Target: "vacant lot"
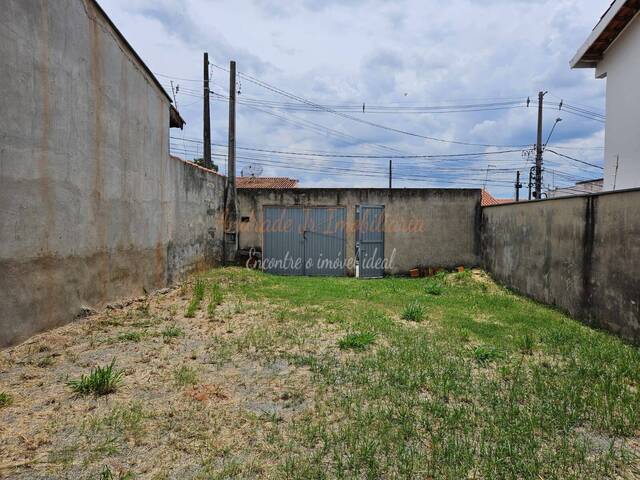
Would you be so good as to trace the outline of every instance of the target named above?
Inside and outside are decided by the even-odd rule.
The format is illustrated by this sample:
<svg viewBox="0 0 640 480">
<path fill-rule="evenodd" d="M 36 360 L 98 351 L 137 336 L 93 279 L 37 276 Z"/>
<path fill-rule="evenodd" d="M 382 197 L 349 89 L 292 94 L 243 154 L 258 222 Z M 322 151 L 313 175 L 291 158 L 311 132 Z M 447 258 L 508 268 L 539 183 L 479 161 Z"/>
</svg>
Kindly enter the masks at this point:
<svg viewBox="0 0 640 480">
<path fill-rule="evenodd" d="M 509 293 L 479 272 L 443 275 L 430 279 L 387 279 L 367 282 L 353 279 L 280 278 L 240 269 L 216 269 L 179 287 L 114 307 L 0 353 L 0 478 L 299 478 L 640 478 L 640 351 L 606 334 L 589 329 L 555 311 Z M 94 367 L 109 365 L 115 358 L 115 391 L 106 395 L 92 395 L 89 382 L 77 382 Z"/>
</svg>

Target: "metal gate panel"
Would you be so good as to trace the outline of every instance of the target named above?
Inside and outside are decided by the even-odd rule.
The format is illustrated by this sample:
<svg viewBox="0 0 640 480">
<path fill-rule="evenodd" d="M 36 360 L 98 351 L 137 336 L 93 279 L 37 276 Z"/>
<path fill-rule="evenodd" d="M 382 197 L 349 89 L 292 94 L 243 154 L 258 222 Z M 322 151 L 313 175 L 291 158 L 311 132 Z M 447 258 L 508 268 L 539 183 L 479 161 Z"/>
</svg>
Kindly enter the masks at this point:
<svg viewBox="0 0 640 480">
<path fill-rule="evenodd" d="M 344 250 L 345 242 L 345 208 L 315 207 L 313 208 L 305 208 L 305 223 L 304 232 L 305 244 L 305 275 L 314 276 L 340 276 L 345 274 Z"/>
<path fill-rule="evenodd" d="M 303 234 L 304 212 L 302 208 L 273 207 L 265 207 L 263 214 L 263 270 L 271 273 L 285 275 L 304 275 L 304 238 Z"/>
<path fill-rule="evenodd" d="M 384 277 L 384 206 L 379 206 L 359 205 L 356 210 L 357 220 L 357 254 L 359 269 L 359 276 L 362 278 L 379 278 Z"/>
<path fill-rule="evenodd" d="M 263 270 L 270 273 L 284 275 L 337 276 L 345 276 L 345 225 L 346 213 L 344 207 L 290 207 L 270 206 L 263 209 Z"/>
</svg>

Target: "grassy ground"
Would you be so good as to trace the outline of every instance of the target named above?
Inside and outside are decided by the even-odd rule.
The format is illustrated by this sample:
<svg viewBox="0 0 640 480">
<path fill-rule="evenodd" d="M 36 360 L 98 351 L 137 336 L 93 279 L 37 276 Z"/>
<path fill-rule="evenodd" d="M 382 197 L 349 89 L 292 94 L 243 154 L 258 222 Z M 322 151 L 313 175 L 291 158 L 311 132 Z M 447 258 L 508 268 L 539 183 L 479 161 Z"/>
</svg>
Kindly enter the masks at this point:
<svg viewBox="0 0 640 480">
<path fill-rule="evenodd" d="M 640 352 L 609 335 L 589 329 L 559 313 L 505 291 L 479 272 L 447 275 L 432 279 L 395 279 L 373 280 L 275 277 L 240 269 L 219 269 L 167 292 L 150 296 L 34 338 L 1 354 L 0 372 L 0 477 L 21 478 L 279 478 L 301 479 L 346 478 L 640 478 Z M 93 371 L 94 366 L 108 366 L 115 359 L 114 372 Z M 109 390 L 116 391 L 98 396 L 85 392 Z M 108 381 L 123 368 L 121 380 Z"/>
</svg>

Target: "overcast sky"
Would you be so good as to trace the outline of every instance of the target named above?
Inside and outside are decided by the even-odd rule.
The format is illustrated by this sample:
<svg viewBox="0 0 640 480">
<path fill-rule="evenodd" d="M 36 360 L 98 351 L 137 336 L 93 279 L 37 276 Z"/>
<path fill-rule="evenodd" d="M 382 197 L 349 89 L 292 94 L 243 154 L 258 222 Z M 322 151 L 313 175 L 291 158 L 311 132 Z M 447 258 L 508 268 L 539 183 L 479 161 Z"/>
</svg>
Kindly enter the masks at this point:
<svg viewBox="0 0 640 480">
<path fill-rule="evenodd" d="M 211 63 L 226 69 L 230 60 L 236 60 L 239 72 L 320 105 L 366 107 L 347 115 L 398 130 L 461 143 L 449 143 L 393 132 L 326 111 L 306 112 L 283 110 L 282 103 L 298 103 L 241 77 L 239 101 L 248 102 L 257 99 L 277 102 L 276 106 L 238 104 L 238 146 L 280 151 L 386 155 L 424 155 L 493 152 L 514 149 L 513 153 L 478 156 L 464 160 L 394 159 L 396 187 L 482 187 L 489 169 L 487 188 L 499 197 L 513 197 L 514 167 L 527 176 L 530 163 L 517 148 L 478 146 L 483 145 L 532 145 L 536 139 L 536 107 L 523 107 L 528 96 L 535 103 L 538 91 L 545 90 L 545 139 L 557 116 L 562 118 L 550 142 L 558 152 L 599 165 L 603 159 L 604 123 L 558 110 L 560 98 L 570 105 L 604 114 L 605 80 L 595 80 L 593 70 L 571 70 L 568 63 L 609 5 L 609 0 L 397 0 L 299 0 L 99 0 L 107 13 L 167 89 L 171 77 L 180 88 L 176 103 L 187 124 L 184 131 L 172 130 L 174 153 L 191 159 L 202 147 L 189 139 L 202 140 L 202 101 L 196 95 L 202 89 L 202 51 L 208 51 Z M 289 157 L 238 149 L 239 171 L 249 164 L 260 165 L 264 174 L 300 178 L 302 186 L 387 186 L 388 159 Z M 544 184 L 568 185 L 572 178 L 601 177 L 601 171 L 547 152 Z M 212 101 L 213 143 L 227 144 L 228 103 L 216 99 Z M 228 96 L 229 73 L 212 66 L 212 92 Z M 446 113 L 407 113 L 407 106 L 451 106 Z M 484 105 L 473 112 L 450 112 L 471 104 Z M 504 109 L 495 110 L 487 104 L 517 101 Z M 395 107 L 393 113 L 374 113 L 374 106 Z M 215 158 L 224 171 L 225 158 Z"/>
</svg>

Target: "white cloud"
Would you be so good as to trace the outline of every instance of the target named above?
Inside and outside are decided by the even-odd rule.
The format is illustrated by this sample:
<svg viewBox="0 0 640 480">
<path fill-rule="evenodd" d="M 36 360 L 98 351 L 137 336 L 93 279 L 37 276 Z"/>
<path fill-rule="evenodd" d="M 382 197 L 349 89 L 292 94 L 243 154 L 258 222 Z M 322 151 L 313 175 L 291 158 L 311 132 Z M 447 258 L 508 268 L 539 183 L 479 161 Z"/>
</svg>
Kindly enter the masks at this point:
<svg viewBox="0 0 640 480">
<path fill-rule="evenodd" d="M 185 138 L 201 138 L 201 103 L 187 91 L 201 89 L 202 51 L 207 49 L 213 62 L 225 67 L 232 58 L 238 61 L 238 69 L 279 87 L 322 104 L 413 105 L 434 105 L 495 102 L 499 99 L 534 99 L 540 89 L 550 91 L 544 126 L 548 130 L 559 113 L 551 110 L 558 99 L 603 109 L 605 81 L 594 80 L 592 71 L 569 70 L 568 62 L 608 5 L 608 0 L 538 0 L 534 1 L 474 0 L 333 1 L 317 0 L 290 2 L 271 0 L 102 0 L 101 4 L 153 71 L 195 81 L 176 80 L 184 90 L 178 97 L 180 111 L 188 122 Z M 468 152 L 479 148 L 442 144 L 378 129 L 327 113 L 274 113 L 289 118 L 290 122 L 238 105 L 238 137 L 239 145 L 329 151 L 385 152 L 373 143 L 416 154 Z M 365 119 L 400 129 L 434 137 L 455 139 L 473 143 L 526 144 L 535 142 L 536 108 L 437 114 L 363 114 Z M 554 141 L 576 148 L 573 155 L 600 161 L 603 124 L 562 113 L 563 121 L 554 134 Z M 329 176 L 268 166 L 269 173 L 300 177 L 303 185 L 349 185 L 356 181 L 359 185 L 384 186 L 387 179 L 349 175 Z M 460 186 L 482 185 L 473 179 L 484 174 L 443 174 L 432 167 L 399 162 L 398 171 L 419 170 L 434 180 L 428 183 L 397 183 L 408 186 L 438 185 L 435 179 L 460 180 Z M 226 143 L 226 103 L 213 102 L 213 142 Z M 241 98 L 260 98 L 278 101 L 293 101 L 243 80 Z M 509 195 L 512 188 L 504 182 L 512 173 L 492 173 L 490 187 L 496 194 Z M 558 167 L 574 175 L 592 175 L 573 161 L 559 159 Z M 214 92 L 223 93 L 228 81 L 228 73 L 213 69 Z M 349 137 L 321 133 L 317 127 L 300 125 L 301 118 L 346 133 Z M 471 172 L 481 171 L 492 159 L 475 159 L 465 163 Z M 509 158 L 509 166 L 527 168 L 520 153 Z M 387 160 L 380 160 L 378 170 L 386 170 Z"/>
</svg>

